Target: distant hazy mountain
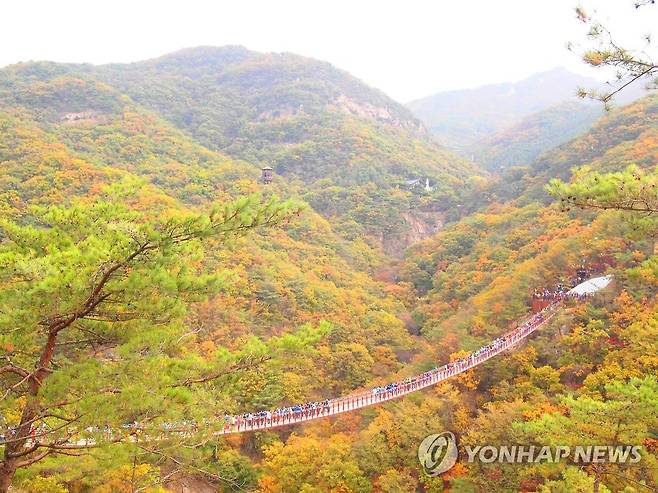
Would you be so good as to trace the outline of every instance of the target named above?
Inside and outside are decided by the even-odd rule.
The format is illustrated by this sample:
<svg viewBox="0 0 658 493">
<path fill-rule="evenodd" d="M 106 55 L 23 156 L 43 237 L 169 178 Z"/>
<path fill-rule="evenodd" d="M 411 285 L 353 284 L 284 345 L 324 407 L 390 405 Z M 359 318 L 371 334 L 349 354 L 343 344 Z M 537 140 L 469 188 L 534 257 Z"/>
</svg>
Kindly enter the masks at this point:
<svg viewBox="0 0 658 493">
<path fill-rule="evenodd" d="M 443 145 L 465 156 L 471 157 L 473 144 L 490 137 L 495 133 L 519 123 L 524 117 L 546 109 L 557 104 L 576 99 L 577 87 L 601 87 L 601 83 L 591 78 L 587 78 L 562 68 L 557 68 L 549 71 L 535 74 L 519 82 L 488 85 L 473 89 L 442 92 L 408 103 L 408 107 L 420 118 Z M 622 94 L 619 103 L 629 102 L 641 95 L 639 91 L 630 91 Z"/>
<path fill-rule="evenodd" d="M 568 181 L 572 176 L 572 169 L 586 165 L 594 171 L 607 172 L 619 171 L 632 164 L 647 169 L 653 169 L 658 159 L 658 114 L 658 94 L 650 94 L 627 105 L 614 109 L 595 121 L 590 128 L 575 138 L 542 154 L 526 166 L 518 167 L 511 167 L 503 173 L 502 179 L 494 187 L 496 200 L 502 201 L 521 198 L 520 204 L 538 200 L 549 200 L 544 187 L 553 177 Z"/>
<path fill-rule="evenodd" d="M 568 101 L 550 107 L 522 118 L 519 122 L 496 133 L 474 144 L 471 151 L 472 158 L 490 170 L 496 172 L 500 172 L 511 166 L 521 166 L 533 162 L 541 153 L 554 148 L 576 137 L 586 131 L 604 112 L 603 106 L 574 101 Z"/>
</svg>

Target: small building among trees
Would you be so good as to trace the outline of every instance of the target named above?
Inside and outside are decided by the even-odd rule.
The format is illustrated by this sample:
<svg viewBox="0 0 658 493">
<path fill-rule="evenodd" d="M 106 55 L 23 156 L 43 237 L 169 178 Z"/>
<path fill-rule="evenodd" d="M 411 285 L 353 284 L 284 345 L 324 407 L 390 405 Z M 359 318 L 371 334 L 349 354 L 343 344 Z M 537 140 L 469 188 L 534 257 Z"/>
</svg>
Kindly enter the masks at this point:
<svg viewBox="0 0 658 493">
<path fill-rule="evenodd" d="M 405 182 L 405 186 L 410 190 L 416 190 L 414 189 L 423 190 L 430 192 L 436 188 L 430 184 L 429 178 L 426 177 L 425 179 L 419 178 L 408 180 Z"/>
<path fill-rule="evenodd" d="M 273 168 L 269 167 L 270 166 L 266 166 L 261 169 L 261 179 L 262 183 L 267 184 L 271 183 L 273 179 Z"/>
</svg>

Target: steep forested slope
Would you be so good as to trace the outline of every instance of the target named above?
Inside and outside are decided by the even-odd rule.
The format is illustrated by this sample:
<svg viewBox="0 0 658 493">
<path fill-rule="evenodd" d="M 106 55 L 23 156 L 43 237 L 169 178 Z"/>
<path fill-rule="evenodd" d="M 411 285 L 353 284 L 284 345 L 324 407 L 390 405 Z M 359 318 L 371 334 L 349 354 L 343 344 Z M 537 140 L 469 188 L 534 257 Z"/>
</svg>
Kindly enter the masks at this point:
<svg viewBox="0 0 658 493">
<path fill-rule="evenodd" d="M 445 213 L 458 202 L 460 193 L 469 188 L 469 179 L 482 172 L 433 143 L 418 120 L 405 108 L 378 91 L 326 63 L 289 54 L 260 54 L 238 47 L 189 49 L 153 60 L 126 65 L 88 66 L 43 63 L 21 64 L 4 69 L 0 75 L 0 96 L 8 103 L 38 108 L 44 121 L 55 122 L 64 118 L 82 118 L 102 120 L 120 109 L 128 100 L 163 117 L 207 147 L 260 166 L 273 166 L 275 175 L 285 182 L 297 180 L 304 186 L 304 195 L 317 211 L 338 224 L 336 228 L 349 237 L 365 235 L 394 252 L 415 239 L 436 229 L 443 222 Z M 55 92 L 40 94 L 45 84 L 56 87 Z M 340 200 L 326 200 L 327 189 Z M 387 209 L 405 212 L 391 217 Z M 413 180 L 421 184 L 417 187 L 407 184 Z M 423 189 L 428 180 L 431 189 Z"/>
<path fill-rule="evenodd" d="M 578 85 L 591 86 L 598 84 L 594 80 L 585 78 L 562 68 L 557 68 L 551 71 L 535 74 L 519 82 L 511 83 L 493 84 L 472 89 L 442 92 L 409 103 L 408 107 L 425 123 L 443 145 L 464 155 L 470 157 L 470 146 L 474 143 L 515 124 L 524 117 L 570 99 L 574 100 Z"/>
<path fill-rule="evenodd" d="M 658 158 L 658 95 L 649 95 L 630 104 L 613 110 L 597 121 L 590 130 L 573 140 L 543 154 L 533 162 L 511 169 L 504 173 L 500 182 L 494 186 L 496 196 L 502 200 L 520 197 L 524 200 L 548 200 L 544 187 L 551 178 L 569 180 L 573 168 L 584 166 L 602 172 L 620 170 L 631 164 L 646 168 L 654 167 Z"/>
<path fill-rule="evenodd" d="M 475 371 L 470 382 L 471 398 L 484 407 L 463 421 L 462 444 L 543 442 L 557 437 L 569 444 L 595 440 L 618 443 L 620 437 L 606 431 L 614 419 L 615 408 L 625 402 L 639 410 L 637 415 L 627 417 L 622 426 L 637 426 L 637 432 L 624 438 L 646 443 L 641 465 L 626 476 L 649 486 L 656 485 L 655 473 L 648 473 L 657 464 L 651 429 L 655 426 L 658 407 L 656 373 L 656 326 L 658 274 L 655 246 L 655 218 L 609 210 L 602 213 L 560 209 L 543 189 L 550 178 L 576 179 L 588 170 L 619 171 L 632 164 L 648 173 L 657 173 L 656 96 L 650 96 L 601 118 L 589 132 L 539 158 L 529 168 L 520 168 L 512 190 L 504 180 L 500 185 L 510 198 L 521 198 L 501 205 L 492 205 L 409 249 L 397 272 L 401 283 L 412 286 L 420 298 L 412 314 L 422 333 L 433 342 L 438 359 L 463 348 L 472 349 L 509 327 L 528 309 L 534 289 L 552 289 L 559 283 L 568 284 L 581 264 L 615 275 L 614 287 L 585 304 L 575 305 L 510 359 L 492 362 L 487 371 Z M 495 491 L 503 483 L 508 490 L 570 491 L 601 479 L 602 470 L 616 475 L 621 467 L 608 464 L 600 470 L 587 470 L 587 475 L 566 464 L 540 472 L 530 466 L 475 463 L 451 476 L 451 486 Z M 604 483 L 614 491 L 624 489 L 625 478 L 608 478 Z M 595 408 L 601 428 L 588 428 Z M 643 381 L 650 389 L 647 401 L 642 396 Z M 572 174 L 573 167 L 583 167 L 579 174 Z M 613 388 L 624 389 L 621 397 Z M 610 183 L 606 194 L 614 193 Z"/>
<path fill-rule="evenodd" d="M 512 166 L 522 166 L 533 161 L 541 154 L 571 140 L 587 130 L 595 120 L 601 117 L 604 109 L 597 105 L 572 102 L 566 102 L 524 117 L 521 121 L 490 136 L 474 144 L 471 150 L 473 159 L 493 172 L 499 173 Z"/>
<path fill-rule="evenodd" d="M 314 116 L 330 111 L 337 113 L 359 116 L 396 126 L 422 132 L 420 122 L 405 108 L 378 91 L 367 86 L 352 76 L 335 68 L 327 63 L 291 54 L 262 54 L 237 47 L 207 48 L 186 49 L 157 59 L 125 65 L 110 65 L 92 69 L 91 73 L 98 74 L 145 106 L 156 108 L 178 126 L 185 128 L 211 148 L 231 147 L 247 126 L 305 115 Z M 256 148 L 258 142 L 250 142 Z"/>
</svg>

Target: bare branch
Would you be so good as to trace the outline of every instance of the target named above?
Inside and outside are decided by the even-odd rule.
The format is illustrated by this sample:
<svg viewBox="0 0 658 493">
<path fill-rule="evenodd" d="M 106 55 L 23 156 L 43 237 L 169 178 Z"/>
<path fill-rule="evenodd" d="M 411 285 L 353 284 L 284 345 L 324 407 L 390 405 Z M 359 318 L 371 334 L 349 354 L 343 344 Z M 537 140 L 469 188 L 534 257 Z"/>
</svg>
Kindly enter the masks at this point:
<svg viewBox="0 0 658 493">
<path fill-rule="evenodd" d="M 10 364 L 0 367 L 0 374 L 7 373 L 13 373 L 17 375 L 22 377 L 26 377 L 29 376 L 30 372 L 22 368 L 10 363 Z"/>
</svg>

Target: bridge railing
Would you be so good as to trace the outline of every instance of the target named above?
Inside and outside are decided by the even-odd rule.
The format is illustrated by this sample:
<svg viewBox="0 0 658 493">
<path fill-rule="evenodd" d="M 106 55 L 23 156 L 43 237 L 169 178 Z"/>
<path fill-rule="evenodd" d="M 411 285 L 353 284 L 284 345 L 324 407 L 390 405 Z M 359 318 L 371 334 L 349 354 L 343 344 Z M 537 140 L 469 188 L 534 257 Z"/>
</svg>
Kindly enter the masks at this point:
<svg viewBox="0 0 658 493">
<path fill-rule="evenodd" d="M 477 355 L 471 354 L 464 360 L 433 370 L 412 378 L 411 381 L 405 381 L 398 383 L 396 388 L 375 393 L 370 391 L 334 399 L 315 408 L 276 416 L 255 416 L 250 420 L 241 420 L 236 423 L 227 423 L 221 431 L 215 433 L 219 435 L 250 431 L 255 431 L 291 425 L 347 412 L 385 402 L 436 384 L 475 367 L 516 345 L 547 322 L 556 314 L 556 309 L 562 302 L 556 301 L 544 309 L 542 319 L 538 319 L 533 323 L 525 323 L 509 332 L 500 338 L 500 343 L 481 352 Z"/>
<path fill-rule="evenodd" d="M 331 400 L 312 409 L 306 409 L 301 412 L 282 415 L 254 416 L 250 421 L 246 419 L 239 420 L 235 423 L 224 423 L 220 430 L 214 432 L 215 435 L 221 435 L 277 428 L 344 413 L 392 400 L 439 383 L 473 368 L 481 364 L 516 345 L 554 317 L 562 301 L 556 301 L 542 311 L 543 318 L 531 318 L 516 328 L 497 339 L 498 343 L 491 345 L 462 359 L 397 383 L 396 387 L 389 389 L 379 387 L 380 392 L 362 392 Z M 195 433 L 196 424 L 190 426 L 176 426 L 160 431 L 147 430 L 139 426 L 126 430 L 132 439 L 136 440 L 138 434 L 147 440 L 160 439 L 172 433 L 185 435 Z M 96 441 L 92 438 L 81 438 L 75 441 L 78 445 L 93 445 Z M 109 430 L 110 439 L 116 438 L 114 433 Z M 31 437 L 34 441 L 37 436 Z"/>
</svg>

